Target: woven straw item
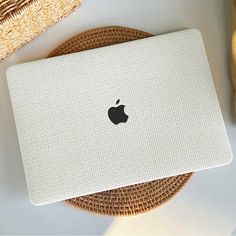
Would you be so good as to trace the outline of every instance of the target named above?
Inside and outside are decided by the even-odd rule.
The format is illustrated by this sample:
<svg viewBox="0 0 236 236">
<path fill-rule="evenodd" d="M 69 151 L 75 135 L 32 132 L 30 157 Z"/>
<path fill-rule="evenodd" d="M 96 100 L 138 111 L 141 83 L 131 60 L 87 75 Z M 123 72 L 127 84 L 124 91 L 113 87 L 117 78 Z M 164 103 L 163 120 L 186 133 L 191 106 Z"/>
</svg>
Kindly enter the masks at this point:
<svg viewBox="0 0 236 236">
<path fill-rule="evenodd" d="M 139 214 L 160 206 L 169 200 L 184 186 L 191 177 L 193 173 L 186 174 L 177 176 L 135 185 L 107 191 L 71 199 L 64 201 L 68 204 L 81 209 L 88 211 L 105 215 L 121 216 Z M 76 52 L 114 44 L 143 38 L 151 36 L 151 34 L 139 30 L 122 27 L 113 26 L 109 27 L 99 28 L 82 33 L 65 42 L 53 51 L 48 57 L 51 57 Z"/>
<path fill-rule="evenodd" d="M 9 16 L 13 15 L 13 14 L 24 6 L 31 2 L 31 0 L 4 0 L 0 1 L 0 21 L 4 19 Z"/>
<path fill-rule="evenodd" d="M 0 61 L 4 59 L 4 58 L 22 47 L 27 43 L 33 40 L 37 36 L 44 31 L 69 14 L 77 8 L 80 4 L 81 0 L 0 0 Z"/>
<path fill-rule="evenodd" d="M 231 75 L 233 91 L 233 96 L 234 114 L 234 118 L 236 118 L 236 0 L 232 0 L 232 32 L 231 49 Z"/>
</svg>

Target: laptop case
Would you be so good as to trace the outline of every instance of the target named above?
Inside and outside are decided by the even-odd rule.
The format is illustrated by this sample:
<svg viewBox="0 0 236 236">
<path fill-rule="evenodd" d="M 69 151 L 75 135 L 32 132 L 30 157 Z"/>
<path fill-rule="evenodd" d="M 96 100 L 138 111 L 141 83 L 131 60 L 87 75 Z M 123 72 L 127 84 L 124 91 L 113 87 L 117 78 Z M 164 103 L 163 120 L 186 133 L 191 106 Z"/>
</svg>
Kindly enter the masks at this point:
<svg viewBox="0 0 236 236">
<path fill-rule="evenodd" d="M 194 28 L 182 31 L 86 51 L 58 57 L 16 65 L 8 69 L 7 78 L 30 199 L 34 205 L 40 205 L 107 190 L 144 182 L 228 164 L 232 158 L 230 147 L 212 79 L 202 38 L 200 32 Z"/>
</svg>

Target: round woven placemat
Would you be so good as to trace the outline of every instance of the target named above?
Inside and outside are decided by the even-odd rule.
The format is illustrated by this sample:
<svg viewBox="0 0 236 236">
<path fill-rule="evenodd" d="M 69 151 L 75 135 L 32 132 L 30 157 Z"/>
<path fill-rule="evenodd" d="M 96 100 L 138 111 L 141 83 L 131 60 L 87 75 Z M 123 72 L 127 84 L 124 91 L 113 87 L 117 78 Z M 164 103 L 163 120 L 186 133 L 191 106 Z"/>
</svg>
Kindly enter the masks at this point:
<svg viewBox="0 0 236 236">
<path fill-rule="evenodd" d="M 182 175 L 153 181 L 112 190 L 102 192 L 81 197 L 70 199 L 65 201 L 66 203 L 78 208 L 88 211 L 105 215 L 121 216 L 139 214 L 160 206 L 169 200 L 184 186 L 191 177 L 192 173 Z M 50 57 L 91 49 L 114 44 L 153 36 L 149 33 L 134 29 L 122 27 L 112 26 L 110 27 L 106 27 L 90 30 L 80 34 L 68 40 L 55 49 L 49 56 Z"/>
</svg>

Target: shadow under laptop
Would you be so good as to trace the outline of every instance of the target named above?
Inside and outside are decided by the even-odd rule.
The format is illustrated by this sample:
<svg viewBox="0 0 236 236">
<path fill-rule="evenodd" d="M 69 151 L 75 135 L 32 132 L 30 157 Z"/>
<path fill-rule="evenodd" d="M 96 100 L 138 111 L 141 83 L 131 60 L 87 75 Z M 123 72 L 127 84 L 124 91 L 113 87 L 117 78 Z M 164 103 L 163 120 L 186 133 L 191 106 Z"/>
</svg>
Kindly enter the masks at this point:
<svg viewBox="0 0 236 236">
<path fill-rule="evenodd" d="M 24 173 L 23 165 L 21 157 L 20 150 L 18 142 L 17 135 L 11 103 L 7 83 L 5 77 L 5 73 L 6 69 L 9 65 L 2 63 L 0 67 L 1 74 L 0 85 L 0 97 L 1 95 L 0 104 L 1 109 L 0 120 L 0 136 L 2 148 L 1 146 L 0 151 L 0 161 L 1 169 L 0 173 L 1 179 L 1 183 L 4 187 L 3 189 L 8 196 L 13 198 L 17 195 L 17 199 L 20 195 L 24 198 L 28 198 L 27 191 L 26 183 Z"/>
<path fill-rule="evenodd" d="M 234 227 L 232 234 L 231 232 L 231 236 L 236 236 L 236 225 L 235 228 Z"/>
</svg>

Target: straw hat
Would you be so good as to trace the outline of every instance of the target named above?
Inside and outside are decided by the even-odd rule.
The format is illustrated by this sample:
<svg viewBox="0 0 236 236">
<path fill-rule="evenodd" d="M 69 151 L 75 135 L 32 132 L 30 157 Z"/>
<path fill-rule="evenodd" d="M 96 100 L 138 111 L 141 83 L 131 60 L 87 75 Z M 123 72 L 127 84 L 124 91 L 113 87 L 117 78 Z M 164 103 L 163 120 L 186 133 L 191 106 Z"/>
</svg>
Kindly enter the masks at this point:
<svg viewBox="0 0 236 236">
<path fill-rule="evenodd" d="M 192 173 L 182 175 L 149 182 L 130 186 L 80 197 L 67 200 L 65 202 L 70 205 L 84 210 L 100 214 L 117 216 L 132 215 L 142 213 L 158 207 L 171 199 L 188 181 L 191 177 Z M 49 56 L 50 57 L 86 50 L 124 42 L 152 36 L 150 35 L 152 34 L 138 30 L 122 27 L 113 26 L 111 27 L 107 27 L 90 30 L 76 36 L 65 42 L 54 50 Z"/>
</svg>

